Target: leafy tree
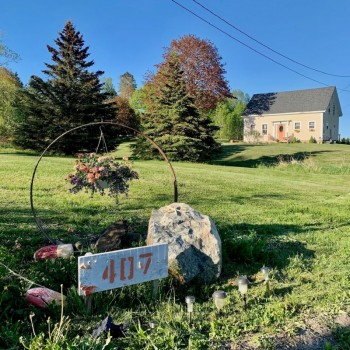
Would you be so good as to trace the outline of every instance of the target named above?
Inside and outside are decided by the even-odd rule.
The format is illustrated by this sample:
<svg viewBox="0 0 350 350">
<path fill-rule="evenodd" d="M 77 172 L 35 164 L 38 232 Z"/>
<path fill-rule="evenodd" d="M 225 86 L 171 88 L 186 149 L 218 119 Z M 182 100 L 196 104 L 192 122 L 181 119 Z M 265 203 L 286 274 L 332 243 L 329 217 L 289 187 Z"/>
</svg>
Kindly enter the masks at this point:
<svg viewBox="0 0 350 350">
<path fill-rule="evenodd" d="M 193 35 L 187 35 L 177 40 L 173 40 L 170 45 L 165 51 L 164 57 L 166 61 L 171 58 L 174 53 L 177 54 L 186 84 L 187 93 L 194 99 L 196 107 L 201 111 L 204 112 L 214 109 L 218 103 L 231 95 L 229 90 L 228 83 L 224 77 L 225 71 L 223 64 L 221 62 L 221 57 L 213 43 L 208 40 L 201 39 Z"/>
<path fill-rule="evenodd" d="M 11 135 L 18 116 L 21 111 L 20 106 L 20 93 L 23 87 L 21 82 L 17 75 L 13 73 L 4 67 L 0 67 L 0 135 L 3 137 L 8 139 Z"/>
<path fill-rule="evenodd" d="M 138 117 L 129 103 L 126 99 L 119 96 L 115 96 L 111 101 L 112 105 L 117 108 L 116 109 L 115 116 L 113 120 L 114 121 L 135 129 L 138 129 L 139 127 Z M 131 131 L 129 130 L 122 130 L 118 129 L 118 134 L 127 135 L 131 133 Z"/>
<path fill-rule="evenodd" d="M 144 86 L 134 91 L 129 101 L 131 107 L 134 111 L 134 112 L 140 120 L 141 122 L 142 118 L 143 114 L 145 114 L 147 111 L 146 103 L 145 103 L 147 92 L 148 85 L 146 83 L 146 86 Z"/>
<path fill-rule="evenodd" d="M 249 100 L 249 96 L 241 91 L 239 90 L 235 90 L 231 92 L 234 98 L 228 98 L 218 104 L 217 108 L 213 111 L 211 117 L 213 120 L 215 125 L 217 125 L 220 129 L 217 134 L 217 137 L 221 139 L 226 139 L 243 140 L 243 132 L 244 126 L 242 117 L 241 117 L 244 111 Z"/>
<path fill-rule="evenodd" d="M 146 107 L 145 112 L 142 117 L 142 122 L 143 132 L 160 145 L 170 159 L 175 160 L 179 160 L 200 161 L 209 158 L 218 150 L 219 146 L 214 140 L 213 135 L 216 129 L 211 123 L 210 119 L 200 115 L 194 103 L 194 99 L 188 94 L 186 87 L 186 83 L 178 56 L 175 54 L 167 58 L 165 63 L 160 66 L 152 81 L 148 81 L 145 87 L 143 102 Z M 159 157 L 159 153 L 147 142 L 144 139 L 140 138 L 133 149 L 136 155 L 146 159 Z"/>
<path fill-rule="evenodd" d="M 136 83 L 134 77 L 131 73 L 127 72 L 120 76 L 119 87 L 118 85 L 119 96 L 125 99 L 129 100 L 136 89 Z"/>
<path fill-rule="evenodd" d="M 107 102 L 108 94 L 102 92 L 103 85 L 98 78 L 104 73 L 100 71 L 93 72 L 89 70 L 93 65 L 94 61 L 88 61 L 88 47 L 84 46 L 84 41 L 80 32 L 75 30 L 73 24 L 69 21 L 65 25 L 63 30 L 55 41 L 57 48 L 47 46 L 52 58 L 53 63 L 45 64 L 47 68 L 43 72 L 49 79 L 45 81 L 37 76 L 32 76 L 26 91 L 26 113 L 16 133 L 16 143 L 21 146 L 36 149 L 41 149 L 63 132 L 74 127 L 90 122 L 99 121 L 104 118 L 109 119 L 113 116 L 114 108 Z M 68 134 L 57 143 L 55 149 L 66 154 L 71 154 L 83 149 L 92 150 L 98 136 L 94 128 L 82 128 L 73 133 Z"/>
<path fill-rule="evenodd" d="M 20 57 L 19 56 L 17 53 L 8 48 L 0 37 L 0 67 L 2 66 L 6 66 L 9 62 L 16 61 L 18 61 Z"/>
</svg>

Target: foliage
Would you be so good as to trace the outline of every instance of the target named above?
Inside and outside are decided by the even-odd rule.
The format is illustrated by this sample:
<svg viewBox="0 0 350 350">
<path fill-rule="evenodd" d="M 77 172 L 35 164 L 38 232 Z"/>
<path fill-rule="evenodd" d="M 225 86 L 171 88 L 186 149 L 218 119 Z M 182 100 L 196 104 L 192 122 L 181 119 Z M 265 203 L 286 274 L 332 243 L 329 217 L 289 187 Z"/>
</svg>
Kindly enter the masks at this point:
<svg viewBox="0 0 350 350">
<path fill-rule="evenodd" d="M 21 111 L 20 104 L 20 95 L 22 87 L 22 84 L 17 75 L 13 73 L 9 70 L 3 67 L 0 67 L 0 135 L 5 138 L 9 139 L 13 132 L 13 129 L 15 126 L 16 121 L 20 115 Z"/>
<path fill-rule="evenodd" d="M 341 144 L 350 144 L 350 138 L 342 138 L 340 141 Z"/>
<path fill-rule="evenodd" d="M 299 138 L 298 140 L 298 138 L 294 136 L 291 140 L 290 143 L 300 143 L 301 142 Z"/>
<path fill-rule="evenodd" d="M 243 134 L 244 122 L 241 116 L 243 113 L 249 100 L 249 96 L 244 94 L 241 90 L 236 90 L 232 92 L 233 98 L 227 98 L 222 102 L 219 103 L 216 108 L 211 114 L 211 117 L 215 125 L 217 125 L 220 129 L 217 134 L 218 139 L 235 140 L 243 140 Z"/>
<path fill-rule="evenodd" d="M 146 92 L 144 102 L 146 106 L 146 111 L 141 118 L 142 127 L 145 134 L 158 144 L 171 160 L 178 160 L 199 161 L 210 158 L 219 148 L 213 137 L 216 128 L 211 123 L 210 119 L 205 116 L 200 114 L 194 104 L 194 100 L 188 93 L 186 89 L 186 85 L 177 55 L 173 55 L 171 61 L 169 57 L 164 64 L 160 66 L 152 81 L 148 82 L 143 90 Z M 143 138 L 138 140 L 134 148 L 134 155 L 147 159 L 160 157 L 158 151 Z"/>
<path fill-rule="evenodd" d="M 127 72 L 120 76 L 119 86 L 118 84 L 118 86 L 119 96 L 127 100 L 129 100 L 136 89 L 136 82 L 133 75 L 131 73 Z"/>
<path fill-rule="evenodd" d="M 108 77 L 104 79 L 103 80 L 103 90 L 102 88 L 103 93 L 105 93 L 109 98 L 113 98 L 117 96 L 117 93 L 113 84 L 112 78 Z"/>
<path fill-rule="evenodd" d="M 261 139 L 261 135 L 259 131 L 255 130 L 249 130 L 244 133 L 245 139 L 246 137 L 247 142 L 254 143 L 258 143 Z M 278 143 L 278 140 L 277 141 Z"/>
<path fill-rule="evenodd" d="M 165 61 L 157 66 L 160 71 L 163 65 L 169 60 L 173 60 L 174 53 L 178 58 L 185 82 L 187 91 L 194 100 L 195 106 L 201 111 L 206 112 L 215 108 L 218 103 L 226 98 L 231 96 L 226 79 L 224 78 L 225 70 L 221 60 L 222 59 L 213 43 L 208 40 L 199 38 L 194 35 L 186 35 L 181 38 L 171 42 L 169 47 L 165 49 L 164 57 Z"/>
<path fill-rule="evenodd" d="M 317 143 L 317 141 L 315 137 L 311 136 L 309 140 L 309 143 Z"/>
<path fill-rule="evenodd" d="M 19 60 L 20 58 L 20 56 L 15 52 L 6 46 L 0 36 L 0 67 L 6 66 L 7 64 L 11 62 L 15 62 Z"/>
<path fill-rule="evenodd" d="M 149 84 L 146 84 L 146 86 L 144 86 L 134 91 L 132 96 L 129 101 L 130 106 L 140 121 L 142 121 L 142 117 L 146 112 L 147 114 L 147 108 L 146 103 L 149 92 L 148 93 Z"/>
<path fill-rule="evenodd" d="M 114 121 L 137 130 L 138 128 L 139 130 L 139 120 L 136 114 L 133 109 L 130 105 L 127 99 L 124 98 L 119 96 L 116 96 L 110 101 L 115 108 L 116 108 L 115 117 L 113 120 Z M 119 134 L 125 134 L 129 135 L 134 133 L 129 130 L 125 130 L 121 129 L 123 130 L 119 130 Z"/>
<path fill-rule="evenodd" d="M 88 47 L 84 47 L 84 41 L 82 35 L 74 27 L 72 22 L 68 21 L 59 36 L 55 41 L 58 47 L 57 49 L 48 45 L 48 49 L 52 56 L 53 63 L 46 65 L 47 69 L 42 72 L 49 78 L 45 81 L 38 76 L 32 76 L 27 89 L 25 102 L 26 112 L 20 123 L 15 135 L 15 141 L 18 146 L 39 150 L 65 131 L 85 123 L 99 121 L 103 118 L 109 119 L 113 114 L 113 108 L 106 101 L 108 94 L 101 92 L 103 85 L 98 78 L 104 73 L 100 71 L 92 72 L 90 70 L 94 63 L 93 61 L 88 61 Z M 82 149 L 90 150 L 92 141 L 95 140 L 95 131 L 91 128 L 85 128 L 69 134 L 54 145 L 53 149 L 66 154 L 73 154 Z"/>
<path fill-rule="evenodd" d="M 66 179 L 73 187 L 69 191 L 73 193 L 77 193 L 83 190 L 86 192 L 91 192 L 91 197 L 97 192 L 99 192 L 101 196 L 105 194 L 105 189 L 108 188 L 108 195 L 118 200 L 118 194 L 127 194 L 129 189 L 129 182 L 134 179 L 138 179 L 138 175 L 135 171 L 131 170 L 130 165 L 123 165 L 117 162 L 114 157 L 102 156 L 98 157 L 94 152 L 90 154 L 78 154 L 78 158 L 75 162 L 74 173 L 67 176 Z"/>
</svg>

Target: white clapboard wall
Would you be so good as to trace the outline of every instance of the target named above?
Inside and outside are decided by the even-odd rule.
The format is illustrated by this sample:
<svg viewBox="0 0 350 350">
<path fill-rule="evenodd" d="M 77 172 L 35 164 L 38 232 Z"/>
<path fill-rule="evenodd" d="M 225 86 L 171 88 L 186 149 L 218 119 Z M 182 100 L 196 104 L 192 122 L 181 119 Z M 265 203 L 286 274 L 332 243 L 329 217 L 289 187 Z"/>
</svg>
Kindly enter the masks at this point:
<svg viewBox="0 0 350 350">
<path fill-rule="evenodd" d="M 78 290 L 80 295 L 90 295 L 90 294 L 103 291 L 163 278 L 168 276 L 168 244 L 158 244 L 147 246 L 127 249 L 97 254 L 92 254 L 78 257 Z"/>
</svg>

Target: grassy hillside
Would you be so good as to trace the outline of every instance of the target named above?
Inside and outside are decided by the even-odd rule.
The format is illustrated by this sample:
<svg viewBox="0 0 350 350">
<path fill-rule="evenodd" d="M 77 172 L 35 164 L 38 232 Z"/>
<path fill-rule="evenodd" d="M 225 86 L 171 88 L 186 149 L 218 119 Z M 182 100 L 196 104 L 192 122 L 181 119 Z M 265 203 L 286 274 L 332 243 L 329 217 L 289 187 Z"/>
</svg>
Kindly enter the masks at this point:
<svg viewBox="0 0 350 350">
<path fill-rule="evenodd" d="M 37 283 L 59 291 L 61 283 L 69 301 L 64 313 L 72 321 L 66 322 L 63 336 L 58 336 L 61 348 L 67 347 L 68 343 L 80 349 L 102 349 L 105 340 L 92 341 L 87 335 L 107 313 L 113 316 L 116 323 L 132 319 L 128 338 L 111 342 L 106 348 L 121 349 L 186 349 L 190 339 L 193 349 L 211 349 L 249 338 L 258 348 L 271 348 L 274 335 L 281 332 L 293 336 L 309 316 L 322 317 L 349 311 L 350 223 L 348 214 L 350 209 L 349 170 L 350 145 L 288 144 L 260 145 L 224 145 L 221 157 L 209 164 L 173 163 L 179 183 L 179 200 L 210 216 L 216 225 L 223 241 L 224 264 L 222 276 L 215 284 L 198 287 L 198 285 L 180 286 L 169 279 L 162 281 L 159 300 L 153 301 L 151 297 L 151 283 L 94 295 L 91 312 L 76 294 L 77 278 L 77 260 L 36 263 L 32 258 L 34 252 L 44 244 L 44 240 L 35 227 L 29 203 L 29 185 L 38 156 L 9 149 L 0 149 L 0 219 L 0 260 L 16 272 Z M 125 218 L 137 232 L 145 234 L 151 210 L 173 202 L 171 175 L 165 163 L 158 161 L 134 161 L 133 167 L 140 175 L 140 179 L 132 183 L 128 198 L 121 197 L 120 205 L 116 208 L 112 199 L 96 195 L 92 200 L 85 194 L 71 195 L 63 178 L 71 171 L 74 162 L 73 158 L 47 157 L 40 164 L 34 184 L 34 203 L 38 215 L 51 235 L 67 242 L 73 242 L 100 232 L 112 222 Z M 23 336 L 28 346 L 32 335 L 32 327 L 29 321 L 30 312 L 34 312 L 33 324 L 37 334 L 44 332 L 46 339 L 33 338 L 32 345 L 52 344 L 47 332 L 47 318 L 51 317 L 52 323 L 59 322 L 59 310 L 54 307 L 44 310 L 34 309 L 21 298 L 30 284 L 10 274 L 1 266 L 0 288 L 3 292 L 0 298 L 0 348 L 18 348 L 18 336 Z M 242 305 L 236 284 L 237 274 L 247 275 L 251 282 L 246 313 L 242 309 Z M 228 294 L 228 302 L 222 314 L 215 315 L 211 295 L 216 289 L 224 289 Z M 193 328 L 188 325 L 184 299 L 186 294 L 195 294 L 197 303 Z M 267 295 L 260 270 L 264 264 L 272 268 L 271 295 Z M 128 154 L 128 148 L 123 145 L 117 153 L 121 157 Z M 157 331 L 148 330 L 150 319 L 158 324 Z"/>
</svg>

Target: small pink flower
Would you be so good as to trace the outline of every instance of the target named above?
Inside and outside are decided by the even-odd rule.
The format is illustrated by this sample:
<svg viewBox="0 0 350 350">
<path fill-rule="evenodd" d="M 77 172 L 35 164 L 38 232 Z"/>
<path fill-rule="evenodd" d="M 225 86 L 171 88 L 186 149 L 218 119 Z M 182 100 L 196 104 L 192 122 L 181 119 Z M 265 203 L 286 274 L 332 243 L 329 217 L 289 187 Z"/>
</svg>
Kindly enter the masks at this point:
<svg viewBox="0 0 350 350">
<path fill-rule="evenodd" d="M 82 171 L 87 173 L 89 170 L 89 169 L 85 164 L 81 164 L 79 168 L 81 171 L 82 169 Z"/>
<path fill-rule="evenodd" d="M 88 173 L 90 174 L 87 174 L 89 184 L 90 183 L 94 183 L 95 179 L 95 175 L 93 173 Z"/>
</svg>

